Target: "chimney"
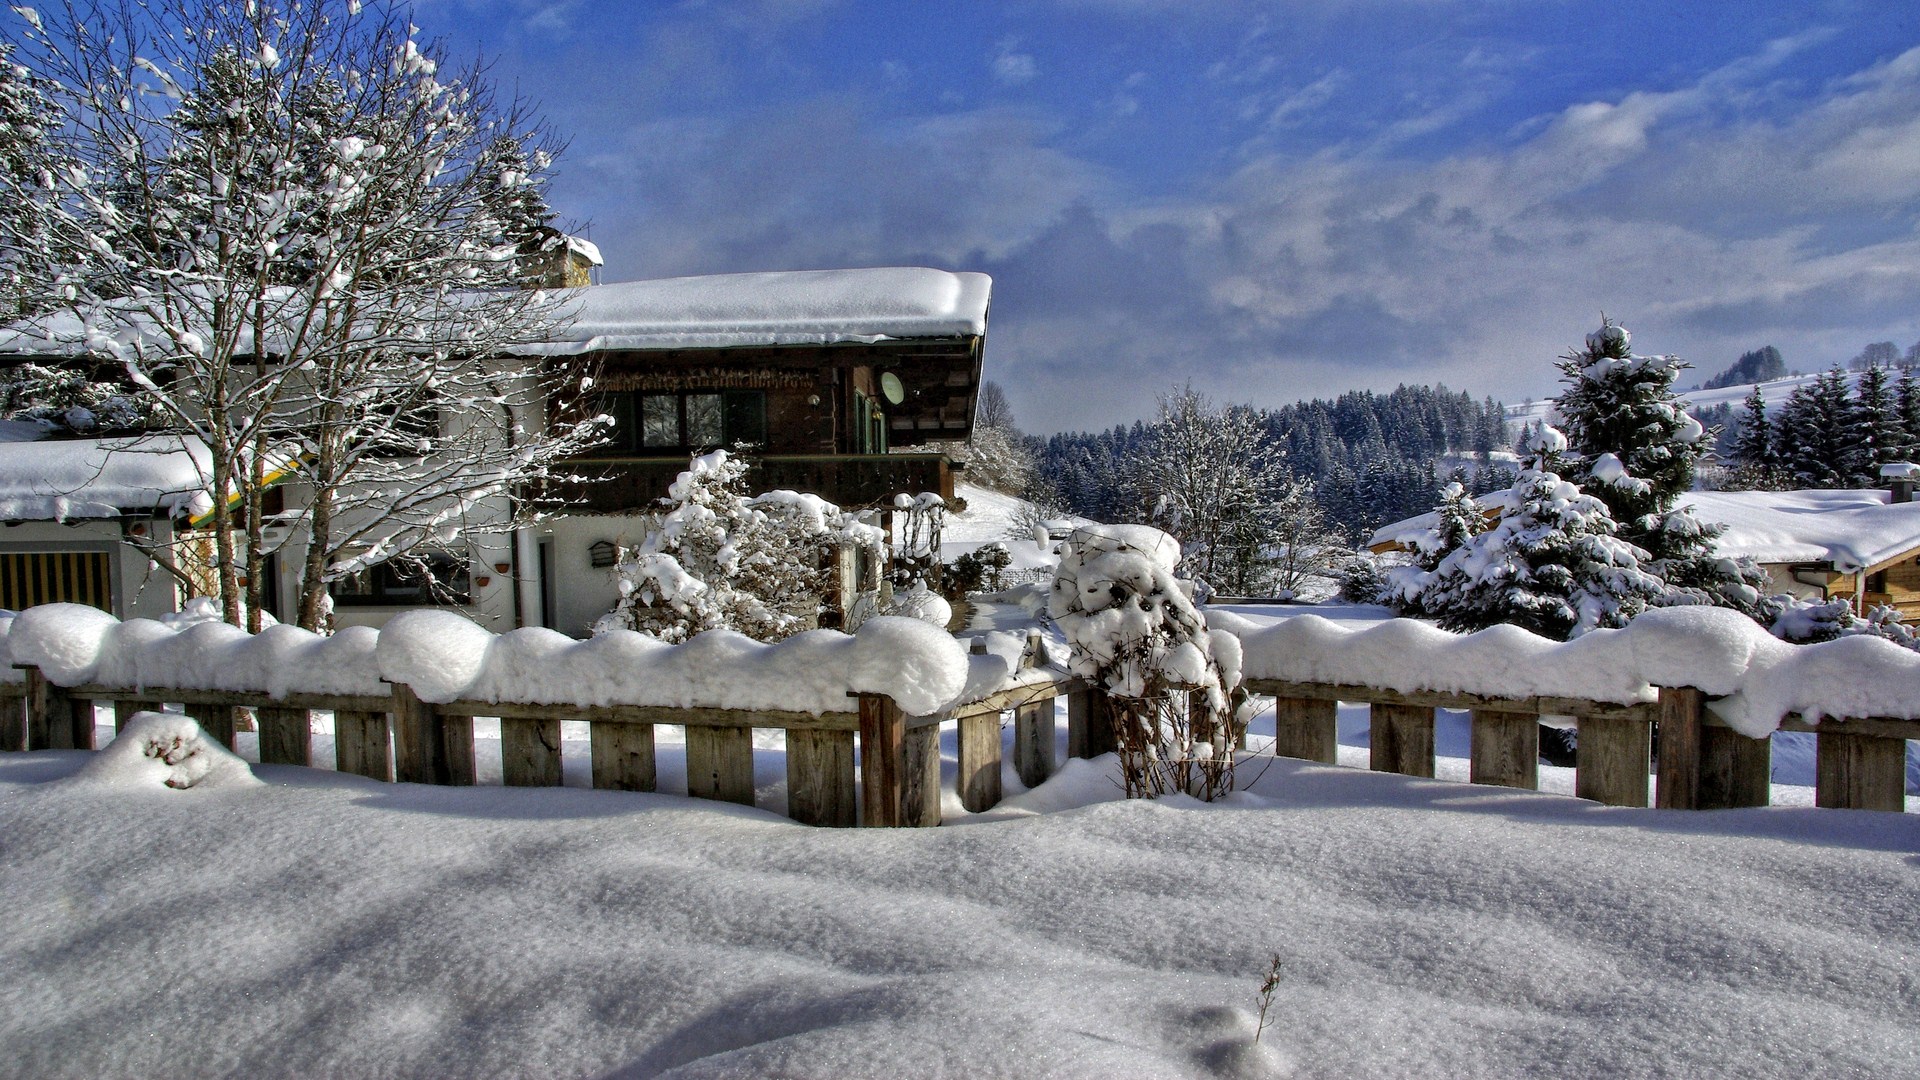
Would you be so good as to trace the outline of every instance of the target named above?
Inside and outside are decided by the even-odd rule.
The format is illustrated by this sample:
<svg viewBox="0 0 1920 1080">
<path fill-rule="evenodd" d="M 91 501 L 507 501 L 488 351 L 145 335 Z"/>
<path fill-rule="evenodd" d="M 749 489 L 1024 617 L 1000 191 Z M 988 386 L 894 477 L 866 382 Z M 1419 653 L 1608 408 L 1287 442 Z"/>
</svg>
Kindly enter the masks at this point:
<svg viewBox="0 0 1920 1080">
<path fill-rule="evenodd" d="M 1920 465 L 1908 462 L 1892 462 L 1881 466 L 1880 475 L 1890 491 L 1892 504 L 1912 503 L 1917 481 L 1920 481 Z"/>
</svg>

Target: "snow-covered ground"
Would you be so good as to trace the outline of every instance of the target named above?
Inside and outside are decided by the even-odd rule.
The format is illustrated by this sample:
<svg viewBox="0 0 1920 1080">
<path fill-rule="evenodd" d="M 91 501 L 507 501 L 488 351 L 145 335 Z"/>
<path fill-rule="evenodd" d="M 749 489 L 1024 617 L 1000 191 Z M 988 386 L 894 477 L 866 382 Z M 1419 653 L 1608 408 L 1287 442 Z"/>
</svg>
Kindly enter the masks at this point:
<svg viewBox="0 0 1920 1080">
<path fill-rule="evenodd" d="M 1043 788 L 1014 795 L 1002 809 L 927 831 L 813 831 L 759 810 L 618 792 L 385 785 L 320 770 L 255 766 L 262 785 L 176 791 L 121 779 L 86 785 L 66 781 L 90 755 L 50 751 L 0 756 L 0 900 L 11 919 L 0 941 L 0 1074 L 21 1076 L 192 1075 L 883 1077 L 1914 1075 L 1919 1071 L 1920 817 L 1791 809 L 1698 813 L 1614 810 L 1574 800 L 1281 761 L 1249 765 L 1253 789 L 1222 805 L 1122 802 L 1104 763 L 1075 762 Z M 1282 963 L 1268 1031 L 1253 1045 L 1255 992 L 1274 955 Z"/>
</svg>

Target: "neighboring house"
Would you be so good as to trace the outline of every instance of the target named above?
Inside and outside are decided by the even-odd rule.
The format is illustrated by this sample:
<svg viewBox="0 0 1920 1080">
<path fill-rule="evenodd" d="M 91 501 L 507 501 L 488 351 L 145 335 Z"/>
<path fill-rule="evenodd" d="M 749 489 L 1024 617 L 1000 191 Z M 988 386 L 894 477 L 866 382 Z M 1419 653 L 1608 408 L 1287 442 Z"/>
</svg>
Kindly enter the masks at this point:
<svg viewBox="0 0 1920 1080">
<path fill-rule="evenodd" d="M 48 602 L 75 602 L 97 607 L 123 618 L 155 617 L 178 607 L 177 579 L 152 563 L 146 551 L 165 546 L 190 518 L 211 508 L 204 481 L 205 454 L 177 437 L 158 435 L 129 438 L 49 438 L 41 424 L 0 421 L 0 564 L 0 608 L 13 610 Z"/>
<path fill-rule="evenodd" d="M 504 506 L 473 508 L 482 529 L 433 558 L 446 589 L 431 597 L 396 564 L 375 564 L 334 588 L 335 619 L 341 625 L 378 624 L 403 607 L 451 603 L 497 629 L 540 624 L 578 635 L 618 599 L 611 565 L 615 552 L 642 539 L 644 513 L 699 450 L 745 445 L 758 462 L 749 484 L 756 491 L 784 488 L 813 493 L 848 508 L 887 504 L 895 494 L 931 491 L 952 499 L 956 466 L 944 453 L 890 454 L 893 447 L 969 438 L 981 372 L 990 289 L 987 276 L 915 267 L 725 275 L 609 284 L 567 290 L 566 321 L 547 342 L 515 351 L 521 363 L 561 364 L 592 380 L 593 406 L 615 420 L 608 445 L 574 463 L 581 480 L 520 493 L 553 513 L 544 523 L 509 533 L 485 532 L 485 523 L 506 521 Z M 268 567 L 270 607 L 287 619 L 297 586 L 298 526 L 269 530 L 269 541 L 284 546 Z M 547 244 L 554 265 L 541 272 L 554 282 L 582 282 L 598 257 L 588 246 Z M 61 440 L 45 453 L 71 458 L 46 497 L 64 483 L 69 498 L 87 486 L 86 440 Z M 21 361 L 62 362 L 26 340 L 7 351 Z M 98 523 L 86 542 L 104 551 L 120 538 Z M 0 531 L 0 557 L 30 550 Z M 289 508 L 301 505 L 298 484 L 279 488 Z M 148 515 L 153 505 L 136 499 L 124 513 Z M 187 517 L 162 515 L 167 529 L 187 526 Z M 528 423 L 573 421 L 552 411 Z M 0 506 L 8 524 L 31 519 Z"/>
<path fill-rule="evenodd" d="M 1912 502 L 1912 483 L 1894 478 L 1891 490 L 1695 491 L 1681 497 L 1701 520 L 1725 526 L 1718 547 L 1725 555 L 1750 557 L 1767 573 L 1773 591 L 1807 599 L 1849 598 L 1857 607 L 1892 606 L 1907 620 L 1920 619 L 1920 503 Z M 1435 516 L 1427 514 L 1383 527 L 1373 535 L 1371 550 L 1378 553 L 1409 548 L 1412 538 L 1432 528 Z M 1500 493 L 1479 499 L 1496 514 Z"/>
<path fill-rule="evenodd" d="M 1800 490 L 1781 492 L 1693 492 L 1683 497 L 1700 518 L 1727 526 L 1718 546 L 1727 555 L 1750 557 L 1766 571 L 1775 591 L 1810 599 L 1848 598 L 1858 607 L 1892 606 L 1908 621 L 1920 616 L 1920 503 L 1895 500 L 1895 494 L 1884 490 Z"/>
</svg>

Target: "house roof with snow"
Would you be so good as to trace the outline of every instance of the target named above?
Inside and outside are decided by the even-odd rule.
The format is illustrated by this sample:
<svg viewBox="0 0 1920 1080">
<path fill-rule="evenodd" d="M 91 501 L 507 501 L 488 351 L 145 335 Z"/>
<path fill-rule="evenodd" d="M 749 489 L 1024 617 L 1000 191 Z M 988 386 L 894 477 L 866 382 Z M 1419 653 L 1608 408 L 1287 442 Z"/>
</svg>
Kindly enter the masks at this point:
<svg viewBox="0 0 1920 1080">
<path fill-rule="evenodd" d="M 1876 571 L 1920 550 L 1920 503 L 1893 504 L 1887 490 L 1845 490 L 1692 492 L 1682 497 L 1701 519 L 1726 525 L 1718 546 L 1725 554 L 1750 557 L 1760 563 L 1827 563 L 1840 572 Z"/>
<path fill-rule="evenodd" d="M 33 439 L 0 436 L 0 520 L 67 520 L 116 517 L 133 512 L 184 518 L 211 508 L 206 479 L 210 459 L 200 443 L 169 434 L 119 438 Z M 21 424 L 6 424 L 8 436 L 19 436 Z"/>
<path fill-rule="evenodd" d="M 608 351 L 869 343 L 892 339 L 948 339 L 984 336 L 992 283 L 987 275 L 911 267 L 730 274 L 612 283 L 569 291 L 563 325 L 551 341 L 517 350 L 530 355 L 570 355 Z"/>
<path fill-rule="evenodd" d="M 1681 504 L 1690 506 L 1701 520 L 1725 526 L 1718 548 L 1727 555 L 1748 557 L 1761 564 L 1827 564 L 1841 573 L 1872 572 L 1912 555 L 1920 546 L 1920 502 L 1894 504 L 1886 490 L 1846 489 L 1841 490 L 1751 491 L 1696 491 L 1682 495 Z M 1410 547 L 1414 539 L 1432 530 L 1437 518 L 1430 512 L 1382 527 L 1370 539 L 1374 551 Z M 1476 497 L 1481 506 L 1495 512 L 1503 505 L 1504 491 Z"/>
</svg>

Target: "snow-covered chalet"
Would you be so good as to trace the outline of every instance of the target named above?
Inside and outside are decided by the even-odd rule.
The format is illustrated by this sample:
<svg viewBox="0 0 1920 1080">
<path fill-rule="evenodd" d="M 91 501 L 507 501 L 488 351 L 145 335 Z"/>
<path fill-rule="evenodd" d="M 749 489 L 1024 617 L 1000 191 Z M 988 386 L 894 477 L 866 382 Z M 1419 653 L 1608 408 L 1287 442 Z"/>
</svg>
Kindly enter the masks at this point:
<svg viewBox="0 0 1920 1080">
<path fill-rule="evenodd" d="M 956 465 L 940 451 L 898 453 L 902 446 L 933 446 L 970 437 L 982 365 L 991 283 L 985 275 L 920 268 L 878 268 L 720 275 L 594 285 L 567 290 L 565 319 L 548 341 L 516 350 L 523 362 L 568 366 L 592 378 L 597 407 L 616 419 L 610 442 L 574 464 L 595 482 L 555 484 L 520 493 L 557 509 L 553 518 L 508 535 L 476 535 L 444 552 L 457 603 L 495 629 L 542 624 L 576 635 L 616 601 L 611 552 L 640 539 L 641 515 L 698 451 L 740 445 L 754 447 L 754 490 L 786 488 L 817 494 L 848 508 L 883 504 L 902 492 L 953 495 Z M 0 607 L 72 599 L 131 617 L 173 609 L 182 591 L 123 541 L 151 530 L 190 530 L 209 505 L 193 448 L 160 439 L 61 439 L 16 423 L 0 444 Z M 336 620 L 342 625 L 377 623 L 401 608 L 426 602 L 418 588 L 377 566 L 334 592 Z M 76 363 L 75 352 L 53 353 L 35 333 L 0 333 L 0 363 Z M 292 535 L 267 568 L 281 605 L 291 606 L 297 582 L 298 535 Z M 594 253 L 567 248 L 568 272 L 583 271 Z M 298 481 L 288 481 L 284 497 L 297 509 Z"/>
</svg>

